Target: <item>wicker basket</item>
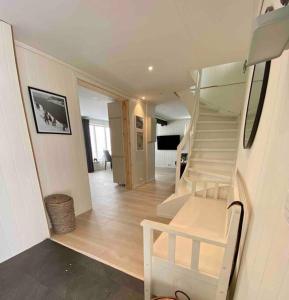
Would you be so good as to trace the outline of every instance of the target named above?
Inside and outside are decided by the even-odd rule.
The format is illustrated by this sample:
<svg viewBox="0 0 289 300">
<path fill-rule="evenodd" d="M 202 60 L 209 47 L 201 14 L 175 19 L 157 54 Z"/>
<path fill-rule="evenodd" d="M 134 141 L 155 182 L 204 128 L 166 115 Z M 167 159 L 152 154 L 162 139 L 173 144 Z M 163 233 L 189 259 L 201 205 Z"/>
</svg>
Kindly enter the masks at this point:
<svg viewBox="0 0 289 300">
<path fill-rule="evenodd" d="M 76 226 L 75 221 L 74 206 L 72 197 L 62 194 L 55 194 L 48 196 L 44 199 L 48 214 L 50 218 L 52 226 L 53 231 L 58 234 L 62 234 L 70 232 L 74 230 Z"/>
</svg>

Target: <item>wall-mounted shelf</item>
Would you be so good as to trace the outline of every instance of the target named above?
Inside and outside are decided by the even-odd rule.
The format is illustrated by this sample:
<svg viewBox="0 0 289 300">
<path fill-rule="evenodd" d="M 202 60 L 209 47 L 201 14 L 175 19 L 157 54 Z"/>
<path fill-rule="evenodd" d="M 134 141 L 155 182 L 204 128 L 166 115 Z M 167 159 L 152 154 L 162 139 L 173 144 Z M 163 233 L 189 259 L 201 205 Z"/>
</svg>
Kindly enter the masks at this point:
<svg viewBox="0 0 289 300">
<path fill-rule="evenodd" d="M 283 7 L 267 13 L 256 18 L 253 35 L 252 37 L 249 55 L 248 57 L 247 66 L 253 65 L 263 61 L 267 61 L 279 57 L 283 51 L 289 48 L 289 5 L 284 7 Z"/>
</svg>

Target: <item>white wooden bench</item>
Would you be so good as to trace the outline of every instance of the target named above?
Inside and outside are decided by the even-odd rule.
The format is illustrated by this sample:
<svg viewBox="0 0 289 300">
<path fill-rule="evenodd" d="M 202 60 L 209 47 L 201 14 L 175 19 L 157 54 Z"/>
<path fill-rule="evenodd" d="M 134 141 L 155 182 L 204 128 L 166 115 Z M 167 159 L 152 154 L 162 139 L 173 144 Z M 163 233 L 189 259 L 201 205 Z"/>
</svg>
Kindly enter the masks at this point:
<svg viewBox="0 0 289 300">
<path fill-rule="evenodd" d="M 194 300 L 223 300 L 227 297 L 238 231 L 241 212 L 241 206 L 232 206 L 228 211 L 227 206 L 233 201 L 241 201 L 245 209 L 246 220 L 243 228 L 241 249 L 248 222 L 248 207 L 245 193 L 240 193 L 242 180 L 237 175 L 230 200 L 193 196 L 187 201 L 168 225 L 147 220 L 142 221 L 144 236 L 144 266 L 145 300 L 150 300 L 152 295 L 163 296 L 173 295 L 175 290 L 183 290 Z M 159 237 L 153 242 L 155 232 L 160 232 Z"/>
</svg>

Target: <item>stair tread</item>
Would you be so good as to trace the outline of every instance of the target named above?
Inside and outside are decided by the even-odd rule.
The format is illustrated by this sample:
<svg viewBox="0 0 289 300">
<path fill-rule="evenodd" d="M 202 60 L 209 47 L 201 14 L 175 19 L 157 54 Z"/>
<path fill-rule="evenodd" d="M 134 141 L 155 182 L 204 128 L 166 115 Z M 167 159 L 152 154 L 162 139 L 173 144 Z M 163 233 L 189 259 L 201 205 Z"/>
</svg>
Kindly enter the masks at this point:
<svg viewBox="0 0 289 300">
<path fill-rule="evenodd" d="M 192 148 L 192 151 L 196 152 L 196 151 L 217 152 L 217 151 L 222 152 L 236 152 L 237 149 L 235 148 Z"/>
<path fill-rule="evenodd" d="M 230 178 L 229 181 L 227 179 L 223 179 L 223 180 L 220 178 L 217 179 L 214 179 L 214 181 L 211 181 L 205 180 L 205 182 L 215 182 L 220 184 L 229 185 L 230 183 Z M 191 183 L 194 181 L 195 182 L 203 182 L 197 178 L 189 177 L 190 176 L 185 176 L 184 178 L 186 182 Z"/>
<path fill-rule="evenodd" d="M 232 175 L 218 173 L 218 172 L 207 171 L 199 170 L 193 170 L 194 173 L 204 175 L 216 177 L 219 177 L 225 179 L 231 179 Z"/>
<path fill-rule="evenodd" d="M 214 159 L 200 159 L 194 158 L 192 159 L 191 160 L 191 161 L 196 162 L 203 162 L 207 163 L 205 162 L 212 163 L 221 163 L 234 164 L 235 162 L 234 160 L 230 160 Z"/>
<path fill-rule="evenodd" d="M 237 141 L 237 139 L 235 138 L 198 138 L 194 139 L 194 141 Z"/>
<path fill-rule="evenodd" d="M 216 123 L 222 123 L 231 124 L 235 124 L 239 123 L 236 121 L 220 120 L 199 120 L 201 121 L 197 121 L 197 125 L 198 124 L 202 123 L 201 124 Z"/>
<path fill-rule="evenodd" d="M 225 170 L 213 169 L 209 168 L 211 167 L 199 169 L 198 167 L 190 167 L 187 169 L 193 172 L 199 172 L 197 173 L 202 172 L 218 174 L 226 175 L 230 176 L 232 173 L 232 171 Z"/>
<path fill-rule="evenodd" d="M 194 174 L 198 174 L 208 176 L 217 177 L 212 181 L 217 182 L 224 183 L 228 183 L 231 179 L 232 176 L 228 176 L 215 173 L 209 172 L 197 172 Z M 185 180 L 190 183 L 193 182 L 199 182 L 199 181 L 198 177 L 194 176 L 184 176 Z M 205 180 L 208 181 L 210 180 Z"/>
<path fill-rule="evenodd" d="M 239 130 L 237 129 L 196 129 L 196 132 L 230 132 L 234 131 L 235 132 Z"/>
<path fill-rule="evenodd" d="M 214 112 L 216 113 L 211 112 L 213 113 L 204 112 L 200 112 L 199 115 L 204 116 L 212 116 L 225 117 L 236 118 L 237 120 L 237 116 L 232 115 L 228 115 L 220 113 L 218 113 Z"/>
</svg>

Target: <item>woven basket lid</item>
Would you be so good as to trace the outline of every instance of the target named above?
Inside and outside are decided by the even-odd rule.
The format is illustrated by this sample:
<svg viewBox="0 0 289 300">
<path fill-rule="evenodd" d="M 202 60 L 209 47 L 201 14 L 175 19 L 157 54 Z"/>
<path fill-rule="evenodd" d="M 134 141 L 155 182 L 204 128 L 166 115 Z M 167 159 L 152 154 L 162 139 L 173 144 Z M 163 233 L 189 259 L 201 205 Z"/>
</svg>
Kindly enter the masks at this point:
<svg viewBox="0 0 289 300">
<path fill-rule="evenodd" d="M 44 199 L 45 203 L 50 204 L 62 204 L 66 202 L 70 201 L 73 199 L 69 196 L 64 194 L 54 194 L 52 195 L 46 196 Z"/>
</svg>

